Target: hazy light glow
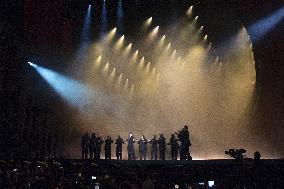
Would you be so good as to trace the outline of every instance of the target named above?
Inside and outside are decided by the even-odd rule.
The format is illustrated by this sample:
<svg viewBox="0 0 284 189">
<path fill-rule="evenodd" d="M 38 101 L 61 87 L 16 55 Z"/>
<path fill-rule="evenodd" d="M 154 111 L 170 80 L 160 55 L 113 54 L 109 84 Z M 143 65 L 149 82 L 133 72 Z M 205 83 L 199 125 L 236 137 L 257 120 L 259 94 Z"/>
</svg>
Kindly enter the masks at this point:
<svg viewBox="0 0 284 189">
<path fill-rule="evenodd" d="M 54 71 L 34 64 L 30 64 L 51 87 L 55 90 L 57 94 L 63 98 L 68 104 L 73 106 L 73 107 L 77 108 L 81 111 L 84 111 L 84 107 L 95 97 L 99 95 L 94 91 L 94 90 L 80 82 Z"/>
<path fill-rule="evenodd" d="M 98 67 L 100 66 L 102 57 L 100 54 L 96 59 L 95 62 L 95 66 Z"/>
<path fill-rule="evenodd" d="M 91 9 L 92 8 L 91 5 L 89 5 L 87 11 L 86 15 L 85 15 L 83 27 L 81 34 L 80 42 L 82 43 L 87 42 L 89 42 L 90 35 L 89 31 L 90 27 Z"/>
<path fill-rule="evenodd" d="M 128 88 L 128 84 L 129 82 L 128 77 L 125 82 L 124 87 L 126 90 Z"/>
<path fill-rule="evenodd" d="M 100 34 L 99 34 L 101 39 L 102 39 L 106 32 L 108 23 L 107 20 L 107 13 L 106 4 L 104 0 L 101 14 L 101 23 L 100 30 Z"/>
<path fill-rule="evenodd" d="M 117 51 L 121 49 L 123 45 L 124 40 L 124 36 L 123 34 L 115 44 L 114 47 L 116 51 L 117 49 Z"/>
<path fill-rule="evenodd" d="M 109 62 L 107 62 L 103 69 L 104 73 L 106 73 L 109 69 Z"/>
<path fill-rule="evenodd" d="M 136 62 L 138 57 L 138 52 L 140 51 L 136 50 L 132 56 L 130 62 L 131 63 Z"/>
<path fill-rule="evenodd" d="M 117 29 L 116 27 L 114 28 L 110 31 L 108 33 L 106 36 L 106 41 L 109 42 L 113 39 L 116 33 Z"/>
<path fill-rule="evenodd" d="M 119 30 L 122 31 L 123 31 L 124 27 L 123 18 L 124 17 L 122 4 L 122 0 L 118 0 L 117 7 L 117 17 L 116 24 Z"/>
<path fill-rule="evenodd" d="M 81 75 L 88 75 L 89 80 L 84 80 L 88 86 L 93 86 L 98 91 L 104 91 L 109 96 L 116 96 L 116 101 L 111 102 L 119 108 L 112 107 L 107 112 L 96 108 L 96 117 L 92 115 L 83 118 L 78 116 L 83 126 L 84 122 L 91 123 L 89 128 L 82 126 L 82 131 L 90 131 L 106 133 L 114 137 L 119 133 L 126 137 L 130 129 L 136 136 L 144 134 L 149 139 L 155 134 L 164 133 L 168 139 L 171 133 L 180 129 L 186 124 L 190 125 L 190 136 L 193 145 L 190 150 L 194 158 L 199 157 L 203 159 L 220 156 L 224 159 L 224 150 L 231 148 L 238 148 L 235 141 L 240 141 L 240 145 L 247 144 L 250 139 L 248 128 L 248 119 L 251 114 L 250 109 L 252 105 L 255 73 L 251 46 L 245 30 L 234 36 L 234 40 L 226 41 L 226 48 L 218 48 L 219 42 L 209 51 L 211 45 L 208 38 L 206 42 L 202 40 L 205 34 L 206 25 L 202 26 L 193 21 L 188 23 L 187 15 L 184 13 L 177 28 L 174 24 L 170 24 L 162 31 L 167 31 L 166 35 L 160 35 L 161 28 L 151 25 L 152 30 L 146 30 L 150 33 L 143 32 L 143 22 L 141 26 L 141 35 L 136 36 L 129 36 L 136 44 L 130 44 L 120 35 L 115 42 L 108 45 L 111 47 L 100 50 L 98 44 L 98 51 L 90 53 L 90 59 L 92 63 L 97 60 L 99 52 L 102 56 L 103 62 L 110 61 L 111 65 L 102 64 L 98 72 L 84 72 L 91 63 L 87 64 Z M 122 117 L 115 114 L 121 115 L 121 108 L 127 109 L 127 114 Z M 152 33 L 153 40 L 148 39 Z M 110 110 L 117 114 L 109 113 Z M 102 109 L 106 106 L 101 104 Z M 111 32 L 114 37 L 115 32 Z M 168 146 L 166 151 L 170 151 Z M 216 48 L 216 52 L 212 51 Z"/>
<path fill-rule="evenodd" d="M 151 25 L 152 21 L 152 17 L 151 17 L 147 19 L 144 24 L 145 28 L 147 28 Z"/>
<path fill-rule="evenodd" d="M 207 41 L 208 37 L 208 35 L 205 35 L 203 39 L 205 41 Z"/>
<path fill-rule="evenodd" d="M 144 55 L 140 60 L 138 64 L 139 65 L 139 69 L 141 69 L 144 65 L 145 60 Z"/>
<path fill-rule="evenodd" d="M 154 38 L 155 37 L 157 36 L 159 30 L 159 26 L 155 27 L 152 31 L 152 32 L 149 33 L 149 39 L 151 42 Z"/>
<path fill-rule="evenodd" d="M 192 15 L 193 6 L 190 6 L 186 13 L 189 17 L 190 16 Z"/>
<path fill-rule="evenodd" d="M 267 17 L 264 18 L 258 21 L 252 25 L 248 28 L 248 31 L 251 37 L 252 41 L 254 41 L 256 42 L 260 40 L 265 35 L 274 27 L 283 20 L 284 14 L 284 5 L 283 7 L 273 13 Z"/>
</svg>

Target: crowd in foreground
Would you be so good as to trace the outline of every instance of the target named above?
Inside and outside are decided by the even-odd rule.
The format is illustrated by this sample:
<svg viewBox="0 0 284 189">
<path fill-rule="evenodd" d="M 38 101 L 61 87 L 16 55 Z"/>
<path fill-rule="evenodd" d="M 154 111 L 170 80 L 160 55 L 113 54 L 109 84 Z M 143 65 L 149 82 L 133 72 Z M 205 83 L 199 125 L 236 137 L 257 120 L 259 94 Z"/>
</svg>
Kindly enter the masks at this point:
<svg viewBox="0 0 284 189">
<path fill-rule="evenodd" d="M 149 166 L 144 165 L 139 162 L 136 164 L 116 164 L 104 162 L 105 163 L 97 163 L 87 160 L 70 160 L 49 159 L 41 161 L 0 161 L 0 183 L 1 189 L 15 188 L 32 189 L 61 189 L 65 188 L 88 189 L 194 189 L 225 188 L 236 189 L 255 188 L 262 189 L 281 188 L 283 185 L 283 162 L 273 162 L 268 164 L 256 163 L 251 161 L 247 164 L 243 162 L 236 163 L 235 159 L 226 164 L 222 163 L 212 163 L 208 162 L 204 164 L 200 163 L 195 165 L 190 162 L 183 167 L 182 164 L 174 166 L 166 165 L 160 165 L 157 168 L 154 164 Z"/>
<path fill-rule="evenodd" d="M 151 146 L 151 160 L 158 160 L 158 151 L 161 160 L 165 160 L 166 145 L 171 145 L 171 159 L 176 161 L 179 153 L 181 160 L 188 160 L 192 159 L 189 152 L 189 148 L 191 144 L 189 137 L 189 133 L 187 124 L 181 130 L 171 135 L 170 142 L 166 144 L 166 138 L 161 133 L 158 139 L 155 134 L 151 140 L 147 140 L 143 134 L 140 139 L 135 140 L 135 139 L 131 131 L 128 136 L 124 141 L 119 134 L 115 141 L 116 149 L 116 156 L 117 160 L 122 160 L 122 145 L 127 143 L 128 160 L 136 160 L 136 155 L 134 145 L 135 141 L 139 146 L 139 152 L 140 160 L 146 160 L 147 148 L 148 142 Z M 90 137 L 87 132 L 82 136 L 81 143 L 81 147 L 82 159 L 94 159 L 99 160 L 101 156 L 102 145 L 104 142 L 105 159 L 111 159 L 111 149 L 113 142 L 114 142 L 110 136 L 106 136 L 104 139 L 100 133 L 97 137 L 95 133 L 92 133 Z"/>
</svg>

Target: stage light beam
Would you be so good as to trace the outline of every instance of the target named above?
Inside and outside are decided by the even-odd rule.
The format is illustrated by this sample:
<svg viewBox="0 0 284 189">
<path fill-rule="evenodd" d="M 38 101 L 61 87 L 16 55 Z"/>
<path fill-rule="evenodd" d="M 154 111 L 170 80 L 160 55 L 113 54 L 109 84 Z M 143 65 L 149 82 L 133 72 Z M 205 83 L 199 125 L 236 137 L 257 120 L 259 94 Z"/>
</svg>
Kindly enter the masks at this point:
<svg viewBox="0 0 284 189">
<path fill-rule="evenodd" d="M 149 40 L 152 41 L 157 35 L 159 30 L 159 26 L 158 26 L 154 28 L 149 35 Z"/>
<path fill-rule="evenodd" d="M 263 38 L 270 30 L 283 20 L 284 16 L 284 5 L 283 7 L 279 9 L 273 13 L 271 15 L 260 20 L 255 23 L 248 28 L 248 33 L 250 34 L 252 41 L 254 41 L 256 42 Z"/>
<path fill-rule="evenodd" d="M 113 39 L 116 33 L 117 29 L 116 27 L 114 28 L 110 31 L 108 33 L 106 36 L 106 41 L 109 42 Z"/>
<path fill-rule="evenodd" d="M 123 45 L 124 39 L 124 35 L 122 35 L 117 42 L 116 42 L 114 46 L 115 50 L 119 51 L 122 47 Z"/>
<path fill-rule="evenodd" d="M 193 6 L 190 6 L 186 13 L 189 17 L 193 15 L 192 14 Z"/>
<path fill-rule="evenodd" d="M 123 11 L 122 0 L 119 0 L 117 3 L 117 16 L 116 25 L 117 25 L 119 30 L 122 31 L 123 31 L 124 27 L 123 18 L 124 14 Z"/>
<path fill-rule="evenodd" d="M 108 23 L 107 18 L 107 12 L 106 5 L 105 1 L 103 1 L 103 5 L 101 15 L 101 21 L 100 34 L 99 32 L 100 39 L 102 39 L 106 32 Z"/>
<path fill-rule="evenodd" d="M 82 113 L 85 113 L 85 108 L 90 102 L 93 98 L 95 98 L 100 99 L 101 97 L 95 90 L 85 85 L 80 82 L 54 71 L 37 65 L 30 62 L 29 61 L 29 66 L 30 64 L 48 84 L 54 89 L 56 93 L 60 96 L 70 105 L 74 107 L 79 109 Z"/>
<path fill-rule="evenodd" d="M 144 23 L 144 28 L 146 29 L 151 25 L 152 21 L 152 17 L 148 18 Z"/>
</svg>

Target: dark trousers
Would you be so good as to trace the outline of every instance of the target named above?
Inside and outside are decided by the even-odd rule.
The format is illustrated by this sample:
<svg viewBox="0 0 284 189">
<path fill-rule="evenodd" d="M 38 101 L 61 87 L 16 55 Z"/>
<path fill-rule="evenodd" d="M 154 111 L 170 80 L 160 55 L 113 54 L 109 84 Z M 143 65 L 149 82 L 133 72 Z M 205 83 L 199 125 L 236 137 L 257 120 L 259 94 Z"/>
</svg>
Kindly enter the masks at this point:
<svg viewBox="0 0 284 189">
<path fill-rule="evenodd" d="M 141 150 L 140 153 L 140 160 L 143 160 L 141 159 L 146 160 L 146 150 Z"/>
<path fill-rule="evenodd" d="M 156 149 L 152 149 L 151 152 L 151 160 L 154 160 L 152 159 L 157 160 L 157 152 L 158 150 Z"/>
<path fill-rule="evenodd" d="M 107 149 L 106 151 L 105 149 L 105 159 L 111 159 L 111 149 Z"/>
<path fill-rule="evenodd" d="M 82 159 L 87 159 L 88 157 L 88 148 L 82 148 Z"/>
<path fill-rule="evenodd" d="M 116 154 L 117 160 L 122 160 L 122 151 L 116 151 Z"/>
<path fill-rule="evenodd" d="M 171 149 L 171 154 L 172 160 L 177 160 L 178 150 L 176 149 Z"/>
<path fill-rule="evenodd" d="M 160 150 L 160 158 L 161 160 L 165 160 L 165 150 Z"/>
<path fill-rule="evenodd" d="M 128 153 L 128 160 L 135 160 L 135 153 L 129 152 Z"/>
<path fill-rule="evenodd" d="M 96 157 L 95 149 L 91 148 L 89 150 L 90 155 L 90 159 L 92 159 Z"/>
<path fill-rule="evenodd" d="M 135 151 L 134 147 L 130 146 L 128 146 L 128 160 L 135 160 Z"/>
<path fill-rule="evenodd" d="M 182 160 L 186 160 L 187 153 L 186 152 L 186 146 L 182 144 L 181 143 L 180 150 L 180 159 Z"/>
<path fill-rule="evenodd" d="M 95 159 L 98 160 L 100 160 L 100 151 L 97 151 L 95 155 Z"/>
</svg>

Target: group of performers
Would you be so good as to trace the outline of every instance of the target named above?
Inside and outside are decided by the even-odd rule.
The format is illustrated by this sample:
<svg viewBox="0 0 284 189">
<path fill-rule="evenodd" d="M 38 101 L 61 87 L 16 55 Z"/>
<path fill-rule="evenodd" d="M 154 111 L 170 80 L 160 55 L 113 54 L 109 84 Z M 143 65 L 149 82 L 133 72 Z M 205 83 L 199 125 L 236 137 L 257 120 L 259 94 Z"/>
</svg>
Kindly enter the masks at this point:
<svg viewBox="0 0 284 189">
<path fill-rule="evenodd" d="M 171 135 L 170 142 L 166 144 L 166 138 L 161 133 L 158 139 L 155 134 L 151 140 L 147 140 L 143 134 L 140 139 L 136 140 L 131 131 L 128 136 L 124 141 L 119 134 L 115 141 L 116 147 L 116 156 L 117 160 L 122 160 L 122 146 L 126 141 L 128 145 L 127 148 L 128 156 L 128 160 L 136 160 L 135 150 L 134 143 L 137 142 L 139 146 L 139 150 L 140 160 L 146 160 L 147 148 L 147 143 L 151 144 L 151 160 L 157 160 L 157 156 L 159 151 L 160 159 L 165 160 L 166 145 L 171 145 L 171 156 L 172 160 L 177 160 L 178 154 L 180 152 L 180 160 L 192 160 L 189 152 L 189 148 L 191 144 L 189 137 L 189 133 L 187 124 L 181 130 Z M 102 144 L 105 143 L 104 149 L 105 151 L 105 159 L 111 159 L 111 148 L 113 141 L 109 135 L 104 139 L 101 134 L 98 136 L 93 132 L 90 137 L 88 133 L 84 133 L 86 134 L 82 138 L 81 143 L 82 155 L 82 159 L 89 159 L 87 158 L 98 160 L 100 159 L 101 147 Z"/>
</svg>

